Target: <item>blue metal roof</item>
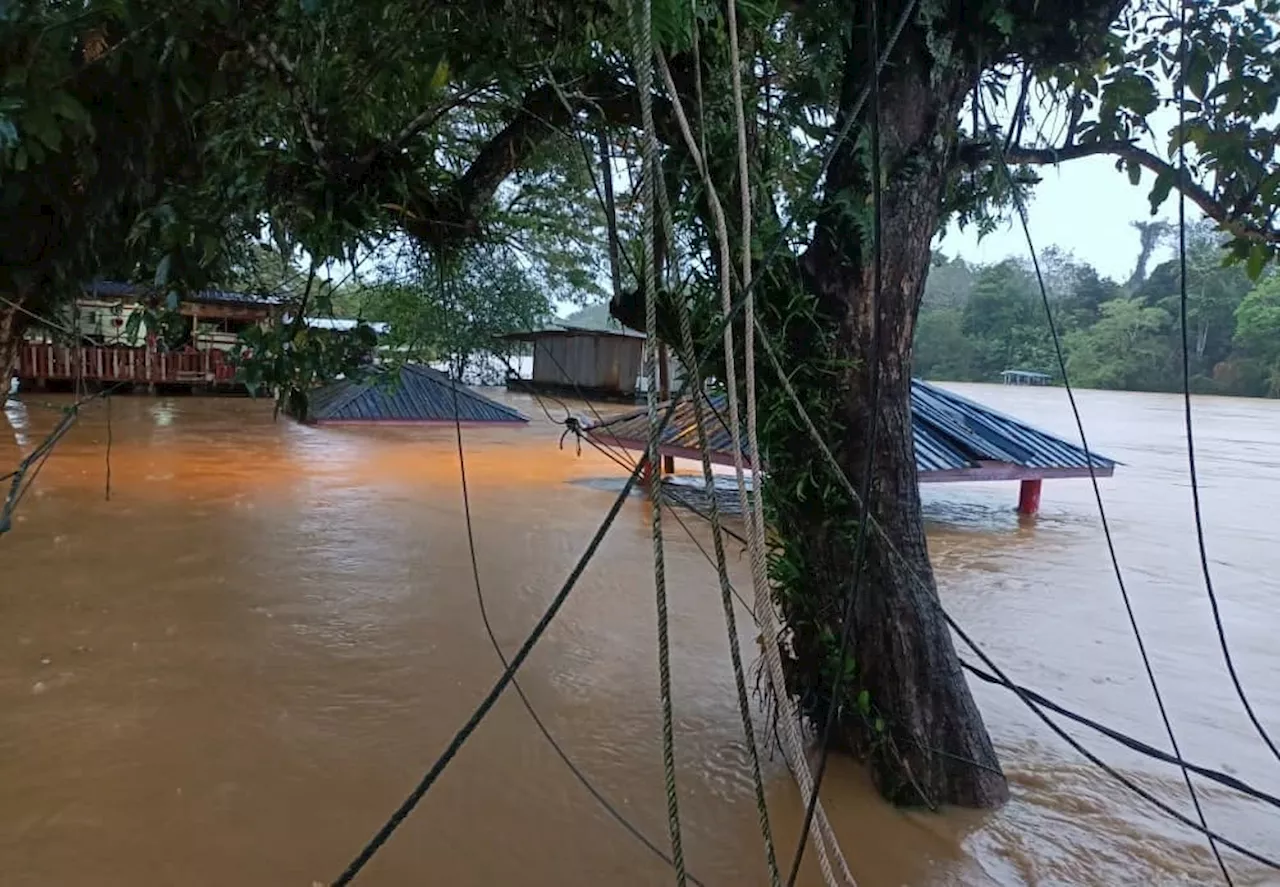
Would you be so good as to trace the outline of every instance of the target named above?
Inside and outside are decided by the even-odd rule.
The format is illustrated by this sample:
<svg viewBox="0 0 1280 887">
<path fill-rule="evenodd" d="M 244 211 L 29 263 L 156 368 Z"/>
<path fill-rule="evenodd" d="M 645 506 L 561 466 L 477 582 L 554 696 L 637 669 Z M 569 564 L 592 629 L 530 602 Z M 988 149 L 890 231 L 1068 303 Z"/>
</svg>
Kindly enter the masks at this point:
<svg viewBox="0 0 1280 887">
<path fill-rule="evenodd" d="M 977 470 L 995 463 L 1051 472 L 1087 471 L 1090 462 L 1083 449 L 1029 425 L 926 382 L 913 379 L 911 397 L 914 448 L 918 471 L 921 475 Z M 622 443 L 642 447 L 648 438 L 647 410 L 640 410 L 587 428 L 603 443 Z M 662 437 L 662 448 L 699 449 L 691 399 L 685 399 L 677 408 Z M 716 394 L 707 399 L 716 408 L 717 415 L 707 417 L 710 450 L 724 461 L 732 456 L 732 439 L 727 426 L 726 397 Z M 1094 471 L 1110 474 L 1117 463 L 1095 452 L 1091 454 Z"/>
<path fill-rule="evenodd" d="M 458 384 L 444 374 L 426 366 L 407 364 L 401 367 L 399 379 L 385 378 L 362 381 L 340 381 L 321 388 L 312 394 L 310 410 L 311 421 L 368 422 L 391 421 L 410 422 L 455 422 L 454 392 L 456 387 L 457 419 L 466 422 L 527 422 L 526 418 L 516 410 L 478 394 L 466 386 Z"/>
<path fill-rule="evenodd" d="M 279 304 L 282 300 L 277 295 L 243 293 L 219 290 L 204 290 L 184 295 L 184 302 L 265 305 Z M 137 284 L 114 281 L 95 281 L 82 285 L 85 293 L 92 296 L 102 296 L 112 298 L 142 298 L 156 293 L 155 288 Z"/>
</svg>

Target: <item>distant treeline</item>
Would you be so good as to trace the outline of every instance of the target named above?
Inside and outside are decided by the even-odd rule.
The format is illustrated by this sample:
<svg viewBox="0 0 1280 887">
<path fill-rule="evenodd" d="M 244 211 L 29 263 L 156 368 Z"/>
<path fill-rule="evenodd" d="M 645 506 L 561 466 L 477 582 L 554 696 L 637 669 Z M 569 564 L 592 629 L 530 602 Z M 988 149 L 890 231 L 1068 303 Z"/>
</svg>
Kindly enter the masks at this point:
<svg viewBox="0 0 1280 887">
<path fill-rule="evenodd" d="M 1123 284 L 1101 277 L 1094 268 L 1059 252 L 1047 251 L 1040 262 L 1072 385 L 1095 388 L 1172 392 L 1182 388 L 1182 332 L 1180 322 L 1180 270 L 1176 257 L 1146 272 L 1151 253 L 1170 237 L 1168 229 L 1160 223 L 1140 224 L 1144 246 L 1133 275 Z M 916 332 L 914 374 L 925 379 L 996 382 L 1002 370 L 1015 369 L 1043 372 L 1062 382 L 1038 282 L 1028 263 L 1010 260 L 985 267 L 938 255 L 930 274 Z M 1274 274 L 1254 283 L 1241 265 L 1224 266 L 1212 231 L 1197 229 L 1188 235 L 1188 341 L 1193 392 L 1280 398 L 1280 277 Z"/>
</svg>

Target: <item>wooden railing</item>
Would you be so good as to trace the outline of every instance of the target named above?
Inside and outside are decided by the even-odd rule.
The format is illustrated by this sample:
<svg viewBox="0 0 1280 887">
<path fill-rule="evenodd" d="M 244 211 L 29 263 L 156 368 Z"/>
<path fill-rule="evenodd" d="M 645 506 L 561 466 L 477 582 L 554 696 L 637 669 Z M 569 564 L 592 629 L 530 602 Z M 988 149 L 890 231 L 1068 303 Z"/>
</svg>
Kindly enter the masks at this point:
<svg viewBox="0 0 1280 887">
<path fill-rule="evenodd" d="M 186 349 L 166 352 L 148 348 L 104 347 L 100 346 L 77 347 L 27 342 L 22 348 L 16 374 L 24 382 L 40 380 L 78 380 L 112 382 L 133 382 L 156 384 L 228 384 L 234 381 L 235 370 L 222 351 Z"/>
</svg>

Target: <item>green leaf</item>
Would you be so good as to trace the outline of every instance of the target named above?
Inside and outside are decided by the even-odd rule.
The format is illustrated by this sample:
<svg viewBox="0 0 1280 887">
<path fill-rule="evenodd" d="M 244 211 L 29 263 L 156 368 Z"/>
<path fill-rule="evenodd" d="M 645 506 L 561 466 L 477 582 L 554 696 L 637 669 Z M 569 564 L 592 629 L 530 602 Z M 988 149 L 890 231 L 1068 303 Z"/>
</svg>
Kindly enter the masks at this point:
<svg viewBox="0 0 1280 887">
<path fill-rule="evenodd" d="M 1174 185 L 1175 175 L 1173 171 L 1165 171 L 1158 174 L 1149 194 L 1149 200 L 1153 216 L 1169 196 Z"/>
<path fill-rule="evenodd" d="M 1260 278 L 1270 256 L 1268 248 L 1263 243 L 1253 243 L 1250 248 L 1246 266 L 1246 271 L 1250 279 L 1256 282 Z"/>
<path fill-rule="evenodd" d="M 75 123 L 88 125 L 90 121 L 90 115 L 77 99 L 67 92 L 54 92 L 50 99 L 50 108 L 53 114 L 64 119 Z"/>
<path fill-rule="evenodd" d="M 870 714 L 871 708 L 870 692 L 864 689 L 859 692 L 857 699 L 857 705 L 859 710 L 864 716 Z"/>
<path fill-rule="evenodd" d="M 22 121 L 23 128 L 50 151 L 57 151 L 62 141 L 62 133 L 55 118 L 47 107 L 32 107 Z"/>
<path fill-rule="evenodd" d="M 1135 186 L 1139 184 L 1141 179 L 1142 168 L 1135 162 L 1130 161 L 1126 163 L 1126 169 L 1130 183 Z"/>
</svg>

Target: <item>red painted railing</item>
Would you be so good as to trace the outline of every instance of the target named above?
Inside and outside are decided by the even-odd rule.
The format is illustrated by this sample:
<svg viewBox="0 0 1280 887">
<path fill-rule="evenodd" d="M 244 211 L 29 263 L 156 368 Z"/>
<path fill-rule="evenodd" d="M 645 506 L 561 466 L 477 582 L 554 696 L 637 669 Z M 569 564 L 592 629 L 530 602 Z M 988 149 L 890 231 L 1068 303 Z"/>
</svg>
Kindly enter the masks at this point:
<svg viewBox="0 0 1280 887">
<path fill-rule="evenodd" d="M 26 343 L 22 349 L 16 374 L 22 380 L 77 380 L 114 382 L 129 381 L 164 384 L 225 384 L 234 381 L 235 370 L 222 351 L 188 349 L 164 352 L 149 348 L 103 347 L 72 347 L 50 344 Z"/>
</svg>

